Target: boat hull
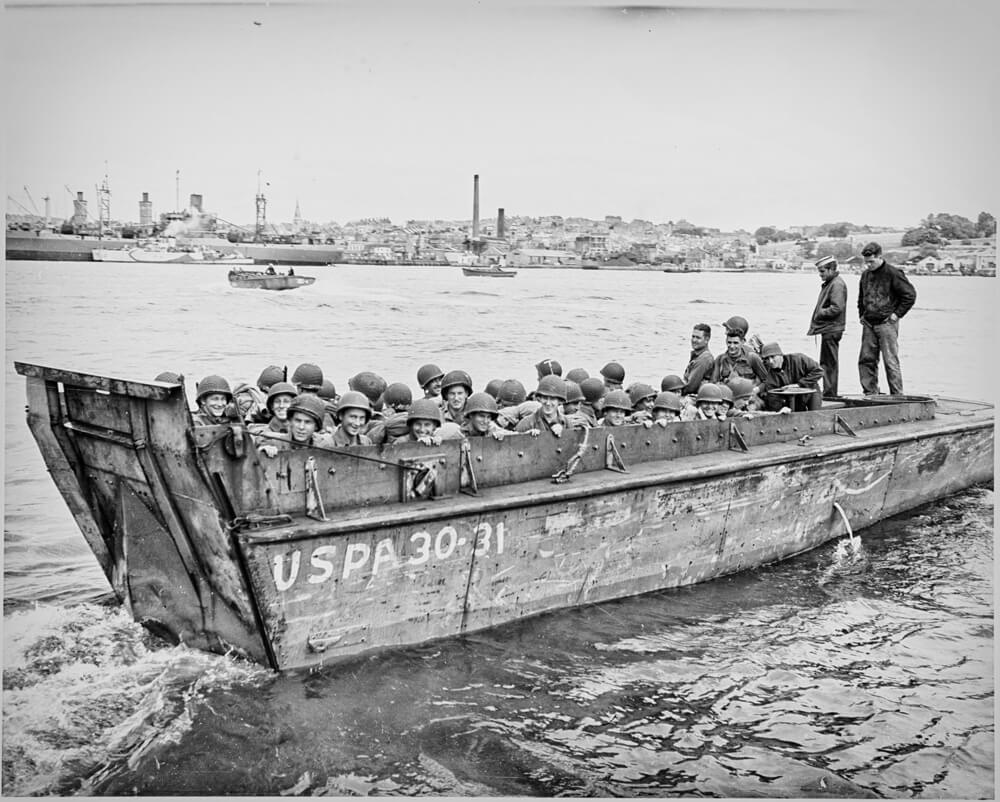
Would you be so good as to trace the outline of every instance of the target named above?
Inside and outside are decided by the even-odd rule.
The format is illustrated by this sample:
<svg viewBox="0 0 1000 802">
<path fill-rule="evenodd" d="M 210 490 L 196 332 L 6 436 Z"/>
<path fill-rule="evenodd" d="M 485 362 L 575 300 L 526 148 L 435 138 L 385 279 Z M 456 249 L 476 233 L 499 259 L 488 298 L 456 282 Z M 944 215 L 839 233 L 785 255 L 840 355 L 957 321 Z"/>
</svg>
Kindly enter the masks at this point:
<svg viewBox="0 0 1000 802">
<path fill-rule="evenodd" d="M 193 646 L 222 652 L 232 649 L 280 670 L 311 667 L 377 650 L 472 632 L 555 610 L 701 582 L 792 556 L 847 533 L 845 519 L 856 532 L 889 516 L 993 478 L 993 410 L 986 404 L 905 397 L 851 401 L 823 410 L 735 421 L 696 421 L 646 429 L 640 425 L 533 438 L 526 434 L 443 442 L 438 447 L 407 443 L 342 450 L 298 449 L 266 458 L 239 426 L 193 426 L 182 386 L 126 381 L 16 363 L 16 370 L 27 377 L 29 424 L 51 474 L 116 593 L 144 625 Z M 415 468 L 434 467 L 434 498 L 421 498 L 412 492 Z"/>
<path fill-rule="evenodd" d="M 315 277 L 291 275 L 269 275 L 262 273 L 230 272 L 228 277 L 230 285 L 237 288 L 250 289 L 259 289 L 281 291 L 295 289 L 299 287 L 311 285 L 315 282 Z"/>
<path fill-rule="evenodd" d="M 463 266 L 462 271 L 465 276 L 475 276 L 499 278 L 509 278 L 517 275 L 517 270 L 507 269 L 496 267 L 475 267 Z"/>
</svg>

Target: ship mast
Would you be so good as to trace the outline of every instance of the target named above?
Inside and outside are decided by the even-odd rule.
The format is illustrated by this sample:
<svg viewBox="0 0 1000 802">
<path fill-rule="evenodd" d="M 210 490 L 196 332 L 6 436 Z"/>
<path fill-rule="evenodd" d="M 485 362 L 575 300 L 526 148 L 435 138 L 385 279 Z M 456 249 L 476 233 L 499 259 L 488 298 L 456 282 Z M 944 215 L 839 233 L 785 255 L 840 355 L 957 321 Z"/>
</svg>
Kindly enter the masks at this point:
<svg viewBox="0 0 1000 802">
<path fill-rule="evenodd" d="M 110 231 L 110 223 L 111 219 L 110 210 L 110 202 L 111 194 L 107 172 L 107 161 L 105 164 L 105 175 L 102 183 L 97 192 L 99 203 L 99 216 L 98 239 L 102 239 L 103 235 L 105 221 L 107 221 Z"/>
<path fill-rule="evenodd" d="M 255 238 L 258 241 L 262 241 L 266 223 L 266 200 L 261 190 L 261 170 L 258 168 L 258 179 L 257 194 L 255 199 L 256 205 Z"/>
</svg>

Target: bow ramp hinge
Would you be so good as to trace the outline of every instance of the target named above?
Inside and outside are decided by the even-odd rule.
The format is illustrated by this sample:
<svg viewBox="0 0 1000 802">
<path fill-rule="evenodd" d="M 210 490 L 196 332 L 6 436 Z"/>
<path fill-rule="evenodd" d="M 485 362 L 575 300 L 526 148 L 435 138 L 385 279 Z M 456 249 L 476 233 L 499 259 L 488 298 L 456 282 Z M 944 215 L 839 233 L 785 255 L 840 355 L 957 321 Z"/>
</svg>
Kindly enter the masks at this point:
<svg viewBox="0 0 1000 802">
<path fill-rule="evenodd" d="M 572 456 L 564 467 L 552 475 L 552 482 L 558 484 L 568 482 L 581 463 L 583 459 L 588 442 L 591 429 L 588 427 L 584 429 L 584 434 L 580 445 L 576 453 Z"/>
<path fill-rule="evenodd" d="M 627 468 L 615 442 L 613 435 L 608 434 L 606 444 L 606 449 L 605 468 L 623 473 L 627 472 Z"/>
<path fill-rule="evenodd" d="M 843 417 L 836 413 L 834 424 L 834 433 L 846 436 L 857 437 L 856 433 Z"/>
</svg>

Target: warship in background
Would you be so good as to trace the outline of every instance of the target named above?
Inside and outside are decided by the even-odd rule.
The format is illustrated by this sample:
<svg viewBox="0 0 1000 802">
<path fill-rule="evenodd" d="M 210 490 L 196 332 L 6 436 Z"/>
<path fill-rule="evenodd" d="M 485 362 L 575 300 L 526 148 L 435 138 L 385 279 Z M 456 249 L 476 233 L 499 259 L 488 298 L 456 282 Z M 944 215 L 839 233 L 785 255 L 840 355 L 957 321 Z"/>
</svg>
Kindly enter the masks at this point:
<svg viewBox="0 0 1000 802">
<path fill-rule="evenodd" d="M 150 195 L 144 192 L 139 203 L 139 225 L 112 226 L 110 214 L 110 191 L 106 177 L 98 189 L 99 217 L 94 221 L 82 192 L 75 193 L 73 217 L 56 226 L 50 225 L 48 198 L 44 217 L 21 206 L 27 214 L 13 221 L 8 217 L 5 253 L 8 260 L 79 261 L 161 261 L 157 258 L 115 259 L 114 254 L 157 252 L 189 254 L 212 251 L 214 259 L 202 259 L 179 256 L 162 260 L 172 262 L 247 264 L 325 265 L 341 261 L 343 250 L 329 243 L 317 242 L 307 236 L 284 236 L 267 233 L 266 199 L 259 189 L 256 198 L 257 219 L 253 232 L 228 223 L 229 233 L 225 237 L 217 231 L 218 217 L 203 211 L 201 194 L 191 194 L 188 210 L 161 213 L 158 224 L 154 223 Z"/>
</svg>

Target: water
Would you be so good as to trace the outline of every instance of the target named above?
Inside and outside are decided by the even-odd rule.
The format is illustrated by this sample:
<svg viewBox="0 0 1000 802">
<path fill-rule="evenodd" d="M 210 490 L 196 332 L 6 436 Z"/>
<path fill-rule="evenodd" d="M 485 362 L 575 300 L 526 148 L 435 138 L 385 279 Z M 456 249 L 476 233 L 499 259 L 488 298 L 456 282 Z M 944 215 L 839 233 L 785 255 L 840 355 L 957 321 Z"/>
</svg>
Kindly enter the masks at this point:
<svg viewBox="0 0 1000 802">
<path fill-rule="evenodd" d="M 819 283 L 813 275 L 531 271 L 502 282 L 462 277 L 457 268 L 308 268 L 319 280 L 309 288 L 283 294 L 230 289 L 222 267 L 12 262 L 7 264 L 3 785 L 5 794 L 569 795 L 856 796 L 989 798 L 994 795 L 993 656 L 993 491 L 978 487 L 862 531 L 860 550 L 833 543 L 791 561 L 700 586 L 561 613 L 467 637 L 360 659 L 312 674 L 278 675 L 239 660 L 169 646 L 134 624 L 117 604 L 42 463 L 24 422 L 24 381 L 13 373 L 13 359 L 144 380 L 165 369 L 184 373 L 189 395 L 198 377 L 215 372 L 251 382 L 266 364 L 319 363 L 342 391 L 348 376 L 367 368 L 414 385 L 416 369 L 427 360 L 470 371 L 478 390 L 492 377 L 532 379 L 534 363 L 547 356 L 594 373 L 609 359 L 621 360 L 632 379 L 653 383 L 686 364 L 691 325 L 703 321 L 713 325 L 713 351 L 721 348 L 720 320 L 741 313 L 762 338 L 814 355 L 818 345 L 804 335 Z M 994 385 L 975 349 L 993 339 L 994 280 L 917 277 L 918 305 L 900 326 L 903 373 L 908 391 L 990 399 Z M 861 337 L 851 321 L 842 345 L 841 391 L 860 392 L 854 365 Z M 846 276 L 853 303 L 858 277 Z"/>
</svg>

